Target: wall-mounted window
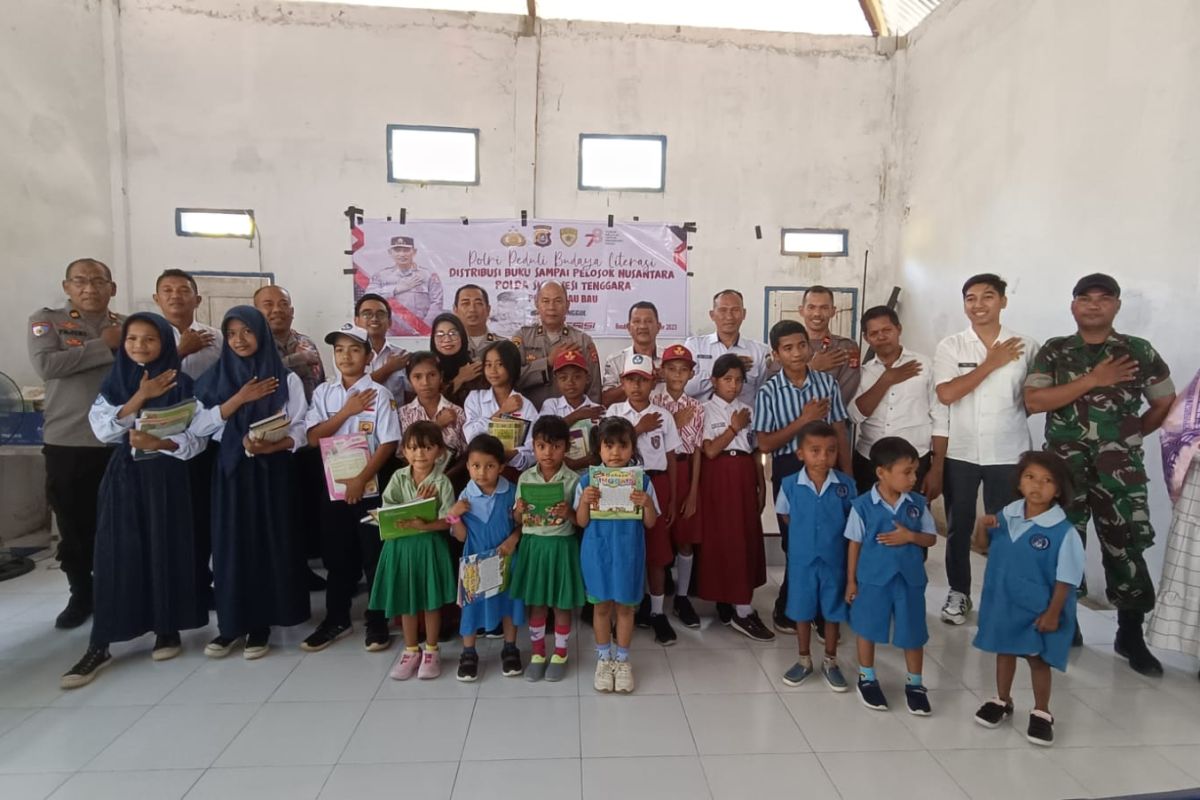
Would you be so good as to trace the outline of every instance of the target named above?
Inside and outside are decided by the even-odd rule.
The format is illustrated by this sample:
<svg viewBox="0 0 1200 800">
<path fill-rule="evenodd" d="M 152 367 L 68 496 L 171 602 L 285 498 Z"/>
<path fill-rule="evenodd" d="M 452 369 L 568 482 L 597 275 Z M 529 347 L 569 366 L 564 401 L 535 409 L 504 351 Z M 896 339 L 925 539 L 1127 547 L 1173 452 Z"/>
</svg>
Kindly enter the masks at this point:
<svg viewBox="0 0 1200 800">
<path fill-rule="evenodd" d="M 255 234 L 255 222 L 253 209 L 220 209 L 176 208 L 175 217 L 177 235 L 182 236 L 253 239 Z"/>
<path fill-rule="evenodd" d="M 409 125 L 387 125 L 388 182 L 435 184 L 476 185 L 480 183 L 478 149 L 479 129 Z"/>
<path fill-rule="evenodd" d="M 666 135 L 649 135 L 579 134 L 579 189 L 586 190 L 663 192 L 665 188 L 665 163 Z"/>
<path fill-rule="evenodd" d="M 784 228 L 781 231 L 781 253 L 785 255 L 797 255 L 810 257 L 848 256 L 848 231 L 844 229 Z"/>
</svg>

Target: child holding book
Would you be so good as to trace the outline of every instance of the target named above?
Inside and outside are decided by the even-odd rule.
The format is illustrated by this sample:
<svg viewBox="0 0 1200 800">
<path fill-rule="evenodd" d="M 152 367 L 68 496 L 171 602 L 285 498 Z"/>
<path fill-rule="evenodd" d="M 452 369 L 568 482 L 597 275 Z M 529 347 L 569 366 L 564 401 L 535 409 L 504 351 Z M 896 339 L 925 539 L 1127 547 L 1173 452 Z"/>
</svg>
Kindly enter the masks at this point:
<svg viewBox="0 0 1200 800">
<path fill-rule="evenodd" d="M 598 657 L 594 679 L 595 691 L 631 693 L 635 685 L 629 654 L 634 624 L 634 613 L 644 594 L 646 535 L 658 518 L 658 503 L 651 478 L 643 472 L 641 487 L 631 492 L 630 499 L 641 515 L 640 519 L 592 519 L 592 511 L 599 509 L 601 493 L 586 474 L 580 478 L 573 501 L 577 522 L 584 530 L 580 558 L 587 599 L 594 607 L 593 629 Z M 621 417 L 605 417 L 592 431 L 593 452 L 604 467 L 621 469 L 635 466 L 638 436 L 632 423 Z M 616 648 L 612 647 L 613 620 L 615 616 Z"/>
<path fill-rule="evenodd" d="M 292 507 L 293 452 L 306 441 L 305 421 L 307 406 L 302 381 L 284 366 L 264 316 L 252 306 L 235 306 L 226 313 L 221 328 L 226 342 L 219 361 L 199 378 L 195 393 L 203 408 L 192 422 L 191 432 L 219 442 L 212 483 L 212 525 L 214 584 L 219 634 L 205 647 L 205 654 L 215 658 L 226 657 L 238 641 L 245 637 L 244 657 L 250 661 L 267 655 L 271 625 L 290 626 L 306 621 L 310 615 L 307 570 L 302 546 L 296 535 Z M 252 424 L 282 412 L 288 423 L 284 434 L 274 441 L 253 439 L 247 434 Z"/>
<path fill-rule="evenodd" d="M 928 638 L 925 614 L 925 589 L 928 581 L 924 566 L 923 550 L 936 544 L 936 529 L 924 496 L 913 492 L 920 456 L 912 445 L 900 437 L 882 437 L 872 447 L 869 455 L 878 480 L 870 492 L 854 499 L 843 534 L 849 541 L 847 557 L 846 601 L 850 604 L 850 623 L 857 636 L 857 654 L 860 667 L 857 688 L 862 704 L 874 710 L 887 711 L 888 703 L 874 671 L 875 644 L 890 642 L 904 650 L 907 673 L 905 691 L 908 712 L 925 717 L 932 712 L 922 680 L 923 648 Z"/>
<path fill-rule="evenodd" d="M 467 444 L 462 430 L 465 419 L 464 409 L 450 401 L 442 394 L 443 380 L 436 354 L 429 351 L 420 351 L 410 354 L 407 366 L 408 381 L 416 395 L 415 399 L 398 409 L 402 430 L 419 421 L 433 421 L 441 430 L 444 445 L 439 460 L 439 468 L 446 472 L 453 486 L 460 475 L 464 486 L 466 481 L 465 466 L 462 458 Z"/>
<path fill-rule="evenodd" d="M 488 344 L 481 354 L 484 374 L 490 388 L 471 391 L 464 402 L 465 415 L 464 434 L 469 442 L 489 431 L 489 423 L 509 418 L 526 421 L 524 440 L 513 447 L 506 446 L 502 463 L 515 481 L 519 471 L 533 464 L 532 445 L 532 425 L 538 417 L 538 412 L 533 403 L 513 389 L 521 371 L 521 355 L 516 345 L 506 339 Z"/>
<path fill-rule="evenodd" d="M 581 607 L 586 599 L 580 566 L 580 555 L 571 506 L 580 476 L 564 463 L 570 439 L 570 427 L 561 417 L 542 414 L 533 427 L 535 465 L 522 473 L 518 481 L 518 497 L 514 506 L 514 518 L 522 527 L 520 558 L 514 568 L 509 591 L 511 596 L 524 602 L 527 609 L 532 653 L 525 675 L 527 680 L 535 682 L 544 678 L 549 682 L 560 681 L 565 675 L 573 609 Z M 548 610 L 552 610 L 554 618 L 554 651 L 547 661 L 545 636 Z M 552 493 L 554 502 L 549 505 L 528 501 L 525 496 Z"/>
<path fill-rule="evenodd" d="M 668 526 L 670 538 L 675 550 L 674 562 L 676 571 L 675 595 L 672 610 L 684 626 L 698 629 L 700 620 L 689 600 L 694 559 L 694 546 L 701 541 L 702 529 L 697 516 L 701 470 L 702 440 L 704 425 L 704 406 L 697 400 L 685 393 L 685 387 L 694 374 L 695 362 L 692 354 L 685 346 L 676 344 L 664 349 L 661 360 L 663 382 L 650 394 L 650 402 L 667 410 L 671 415 L 678 431 L 680 446 L 671 457 L 675 462 L 674 496 L 678 505 L 673 508 L 673 517 Z"/>
<path fill-rule="evenodd" d="M 797 687 L 814 672 L 810 649 L 814 619 L 824 618 L 824 657 L 821 671 L 827 685 L 835 692 L 845 692 L 849 687 L 836 661 L 840 623 L 848 619 L 845 601 L 847 545 L 844 534 L 851 505 L 857 494 L 854 479 L 833 467 L 838 461 L 838 436 L 834 428 L 823 420 L 805 424 L 799 433 L 799 453 L 804 466 L 799 472 L 784 481 L 775 504 L 775 512 L 787 522 L 789 586 L 786 609 L 787 617 L 795 621 L 799 654 L 798 661 L 783 676 L 784 684 Z"/>
<path fill-rule="evenodd" d="M 584 473 L 592 463 L 590 440 L 590 430 L 599 419 L 605 415 L 605 408 L 591 400 L 587 393 L 590 378 L 589 367 L 583 353 L 577 350 L 564 350 L 553 362 L 554 377 L 561 396 L 545 398 L 540 413 L 544 415 L 554 415 L 563 418 L 571 429 L 571 437 L 565 461 L 569 468 Z M 580 446 L 573 446 L 577 441 Z"/>
<path fill-rule="evenodd" d="M 674 557 L 670 529 L 679 502 L 676 493 L 676 454 L 681 444 L 673 416 L 664 408 L 650 402 L 649 395 L 653 388 L 654 370 L 652 356 L 632 352 L 627 358 L 621 376 L 621 384 L 627 399 L 608 408 L 608 416 L 625 418 L 632 424 L 637 435 L 637 452 L 641 459 L 641 465 L 653 483 L 657 496 L 663 499 L 663 510 L 647 528 L 645 546 L 647 579 L 649 590 L 648 602 L 643 602 L 638 621 L 640 626 L 653 628 L 656 642 L 664 646 L 674 645 L 677 636 L 663 610 L 667 567 Z"/>
<path fill-rule="evenodd" d="M 441 624 L 441 607 L 456 601 L 457 586 L 446 532 L 451 524 L 448 519 L 455 498 L 449 480 L 437 465 L 443 456 L 443 430 L 435 422 L 422 420 L 405 427 L 400 446 L 408 465 L 396 472 L 388 483 L 382 498 L 384 506 L 393 506 L 424 498 L 437 498 L 437 517 L 433 522 L 410 521 L 404 527 L 424 532 L 383 541 L 368 606 L 387 618 L 401 616 L 405 648 L 389 674 L 394 680 L 408 680 L 415 674 L 419 679 L 432 679 L 440 675 L 439 637 Z M 419 649 L 419 614 L 424 616 L 426 640 L 424 653 Z"/>
<path fill-rule="evenodd" d="M 94 615 L 89 647 L 76 665 L 60 678 L 64 690 L 88 685 L 112 660 L 109 643 L 131 640 L 153 630 L 156 636 L 151 657 L 157 661 L 175 657 L 181 651 L 180 630 L 206 626 L 209 617 L 196 581 L 188 460 L 203 450 L 206 442 L 186 432 L 161 438 L 133 428 L 142 409 L 163 409 L 193 401 L 191 377 L 182 372 L 171 325 L 158 314 L 136 313 L 125 319 L 121 347 L 89 413 L 91 427 L 98 440 L 117 445 L 105 471 L 98 493 L 93 595 Z M 157 455 L 141 460 L 134 459 L 133 449 Z"/>
<path fill-rule="evenodd" d="M 988 553 L 975 647 L 996 654 L 997 695 L 983 704 L 974 716 L 977 724 L 994 729 L 1013 714 L 1012 689 L 1018 656 L 1025 658 L 1030 668 L 1034 699 L 1026 736 L 1033 745 L 1050 746 L 1053 742 L 1053 717 L 1050 713 L 1051 667 L 1065 672 L 1076 620 L 1076 589 L 1083 577 L 1085 558 L 1083 546 L 1060 503 L 1073 496 L 1070 475 L 1062 459 L 1050 452 L 1030 451 L 1023 454 L 1016 467 L 1019 499 L 1005 507 L 999 515 L 984 517 L 987 533 L 976 537 L 976 543 Z"/>
<path fill-rule="evenodd" d="M 333 346 L 334 362 L 341 379 L 320 384 L 314 391 L 306 419 L 308 445 L 319 448 L 321 439 L 358 434 L 365 436 L 370 453 L 361 470 L 352 478 L 337 481 L 344 491 L 344 500 L 331 500 L 327 492 L 321 495 L 320 522 L 323 561 L 328 571 L 326 587 L 326 617 L 300 645 L 302 650 L 318 653 L 352 632 L 351 605 L 361 575 L 369 585 L 373 583 L 381 545 L 376 528 L 360 523 L 366 512 L 379 506 L 378 485 L 390 477 L 389 463 L 395 454 L 401 431 L 392 393 L 370 375 L 371 349 L 367 330 L 348 323 L 326 335 L 325 342 Z M 372 652 L 386 650 L 390 645 L 387 619 L 380 611 L 367 609 L 365 613 L 365 649 Z M 375 490 L 372 496 L 365 496 L 369 486 Z"/>
<path fill-rule="evenodd" d="M 469 442 L 467 450 L 467 468 L 471 479 L 448 515 L 454 537 L 464 544 L 464 556 L 471 556 L 494 550 L 500 556 L 509 557 L 509 575 L 516 567 L 516 548 L 521 536 L 520 528 L 512 521 L 517 489 L 501 474 L 507 453 L 500 441 L 490 434 L 479 434 Z M 504 643 L 501 654 L 502 674 L 507 677 L 520 675 L 523 670 L 520 653 L 516 644 L 516 627 L 524 623 L 524 604 L 506 589 L 490 597 L 479 597 L 462 607 L 460 630 L 464 644 L 457 674 L 458 681 L 475 681 L 478 675 L 477 630 L 492 630 L 501 625 Z"/>
</svg>

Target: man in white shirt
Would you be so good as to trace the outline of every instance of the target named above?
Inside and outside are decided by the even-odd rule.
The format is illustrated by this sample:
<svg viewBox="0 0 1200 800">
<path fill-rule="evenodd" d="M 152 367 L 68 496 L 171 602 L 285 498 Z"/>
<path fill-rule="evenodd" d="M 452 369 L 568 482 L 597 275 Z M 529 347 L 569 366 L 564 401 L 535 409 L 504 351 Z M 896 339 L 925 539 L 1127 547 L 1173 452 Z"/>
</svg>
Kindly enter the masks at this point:
<svg viewBox="0 0 1200 800">
<path fill-rule="evenodd" d="M 1016 465 L 1021 454 L 1032 447 L 1023 395 L 1024 380 L 1038 348 L 1037 341 L 1001 326 L 1000 314 L 1007 304 L 1005 280 L 991 273 L 972 276 L 963 284 L 964 311 L 971 324 L 966 330 L 943 339 L 937 347 L 934 360 L 934 380 L 938 400 L 949 408 L 949 433 L 943 489 L 945 494 L 949 528 L 946 567 L 950 590 L 941 613 L 943 622 L 962 625 L 971 609 L 970 539 L 975 522 L 978 491 L 982 481 L 985 513 L 996 514 L 1012 499 Z"/>
<path fill-rule="evenodd" d="M 931 359 L 926 356 L 906 350 L 900 343 L 902 327 L 894 310 L 885 306 L 876 306 L 863 313 L 861 324 L 864 336 L 875 354 L 861 366 L 859 387 L 847 410 L 857 429 L 853 462 L 854 477 L 860 494 L 867 493 L 877 480 L 869 458 L 870 449 L 880 438 L 897 435 L 912 444 L 920 456 L 917 479 L 919 490 L 930 502 L 941 494 L 950 410 L 937 400 Z"/>
<path fill-rule="evenodd" d="M 167 269 L 157 279 L 153 300 L 174 330 L 177 350 L 182 362 L 182 371 L 195 380 L 221 357 L 222 335 L 218 329 L 196 321 L 195 314 L 202 300 L 195 280 L 189 273 L 178 269 Z"/>
<path fill-rule="evenodd" d="M 708 314 L 716 329 L 712 334 L 689 337 L 683 345 L 696 357 L 695 375 L 687 384 L 685 392 L 703 402 L 710 398 L 712 391 L 711 372 L 715 360 L 726 353 L 731 352 L 740 356 L 747 367 L 747 375 L 739 400 L 753 407 L 755 394 L 765 380 L 770 358 L 770 349 L 764 343 L 740 336 L 740 327 L 746 315 L 742 294 L 734 289 L 725 289 L 713 296 L 713 307 Z"/>
<path fill-rule="evenodd" d="M 626 400 L 626 396 L 621 384 L 621 373 L 629 356 L 636 353 L 650 357 L 653 364 L 655 382 L 661 381 L 661 359 L 658 351 L 656 338 L 662 327 L 660 323 L 656 306 L 650 301 L 638 301 L 629 308 L 627 330 L 632 340 L 631 345 L 607 357 L 603 369 L 601 402 L 606 406 Z"/>
<path fill-rule="evenodd" d="M 357 300 L 355 306 L 355 324 L 367 332 L 369 339 L 369 373 L 372 380 L 386 387 L 398 404 L 403 404 L 410 391 L 406 370 L 410 355 L 406 350 L 387 341 L 393 311 L 386 299 L 377 294 L 367 293 Z"/>
</svg>

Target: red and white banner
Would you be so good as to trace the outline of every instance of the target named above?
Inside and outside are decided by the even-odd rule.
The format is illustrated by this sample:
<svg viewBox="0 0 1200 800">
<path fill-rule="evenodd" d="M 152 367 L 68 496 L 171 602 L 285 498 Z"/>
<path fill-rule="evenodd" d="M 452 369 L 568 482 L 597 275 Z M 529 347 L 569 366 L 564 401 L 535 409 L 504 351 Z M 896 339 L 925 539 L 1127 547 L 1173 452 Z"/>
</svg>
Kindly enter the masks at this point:
<svg viewBox="0 0 1200 800">
<path fill-rule="evenodd" d="M 625 338 L 629 306 L 644 299 L 656 304 L 666 338 L 681 338 L 687 335 L 688 306 L 686 233 L 681 225 L 643 222 L 590 222 L 536 219 L 469 220 L 408 220 L 404 225 L 396 221 L 365 219 L 353 229 L 354 299 L 369 291 L 387 297 L 393 309 L 392 336 L 428 336 L 431 319 L 444 311 L 452 311 L 455 289 L 471 283 L 486 289 L 493 309 L 488 329 L 509 337 L 522 326 L 537 323 L 534 295 L 541 284 L 553 280 L 565 286 L 570 302 L 568 322 L 597 338 Z"/>
</svg>

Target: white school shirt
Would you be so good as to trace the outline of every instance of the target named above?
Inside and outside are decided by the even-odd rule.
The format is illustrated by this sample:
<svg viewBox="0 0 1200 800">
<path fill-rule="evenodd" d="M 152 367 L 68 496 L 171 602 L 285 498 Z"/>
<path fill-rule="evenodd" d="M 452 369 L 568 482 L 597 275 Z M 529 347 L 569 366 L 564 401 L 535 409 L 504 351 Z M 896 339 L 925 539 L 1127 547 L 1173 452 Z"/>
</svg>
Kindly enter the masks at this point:
<svg viewBox="0 0 1200 800">
<path fill-rule="evenodd" d="M 923 367 L 918 375 L 890 388 L 870 416 L 866 416 L 858 409 L 857 400 L 878 382 L 886 368 L 876 355 L 861 366 L 859 387 L 847 409 L 850 419 L 857 425 L 855 451 L 868 458 L 871 446 L 881 438 L 895 436 L 905 439 L 924 457 L 930 450 L 932 436 L 947 436 L 949 431 L 949 408 L 937 400 L 932 363 L 928 357 L 902 349 L 892 367 L 915 361 Z"/>
<path fill-rule="evenodd" d="M 731 404 L 715 395 L 704 404 L 704 424 L 701 439 L 707 441 L 714 440 L 728 429 L 733 413 L 744 409 L 753 411 L 747 404 L 736 397 Z M 754 454 L 756 446 L 752 428 L 748 426 L 737 432 L 725 450 L 739 450 Z"/>
<path fill-rule="evenodd" d="M 306 431 L 333 417 L 342 409 L 350 395 L 374 389 L 376 393 L 373 407 L 346 419 L 332 435 L 337 436 L 358 433 L 366 435 L 372 454 L 382 444 L 399 442 L 401 432 L 395 400 L 386 387 L 372 380 L 369 374 L 364 374 L 347 390 L 340 375 L 337 379 L 318 385 L 314 392 L 305 420 Z"/>
<path fill-rule="evenodd" d="M 599 406 L 599 404 L 593 401 L 585 394 L 582 399 L 582 401 L 578 407 L 572 407 L 566 399 L 560 396 L 547 398 L 543 403 L 540 413 L 541 416 L 553 415 L 565 418 L 571 414 L 583 408 L 595 406 Z"/>
<path fill-rule="evenodd" d="M 632 344 L 606 357 L 602 372 L 602 389 L 607 390 L 620 386 L 621 376 L 628 358 L 635 352 Z M 656 347 L 652 356 L 652 361 L 655 377 L 660 376 L 662 364 L 660 351 Z"/>
<path fill-rule="evenodd" d="M 407 392 L 411 391 L 405 369 L 401 368 L 393 372 L 387 379 L 384 385 L 398 403 L 403 403 Z M 389 343 L 385 340 L 384 348 L 376 352 L 372 351 L 371 362 L 368 367 L 368 372 L 372 373 L 385 365 L 389 358 L 403 355 L 407 353 L 405 349 Z"/>
<path fill-rule="evenodd" d="M 308 407 L 304 392 L 303 381 L 294 373 L 289 371 L 286 377 L 289 398 L 284 409 L 289 419 L 287 434 L 293 441 L 292 453 L 307 445 L 306 430 L 306 417 Z M 211 407 L 203 407 L 193 419 L 189 432 L 200 437 L 211 437 L 212 441 L 220 442 L 225 428 L 225 420 L 221 417 L 219 405 Z"/>
<path fill-rule="evenodd" d="M 712 391 L 711 373 L 713 365 L 720 356 L 729 353 L 750 357 L 754 366 L 748 371 L 739 399 L 748 405 L 752 405 L 754 396 L 765 380 L 770 356 L 770 348 L 761 342 L 740 336 L 732 347 L 727 347 L 719 341 L 718 336 L 716 332 L 707 335 L 689 337 L 684 344 L 692 353 L 696 361 L 694 376 L 685 386 L 686 393 L 702 401 L 708 399 Z"/>
<path fill-rule="evenodd" d="M 674 453 L 683 446 L 671 413 L 661 406 L 650 404 L 641 411 L 634 410 L 627 400 L 608 407 L 606 417 L 623 417 L 635 425 L 645 416 L 652 413 L 660 414 L 661 428 L 638 435 L 637 449 L 642 461 L 642 465 L 645 470 L 663 471 L 667 469 L 667 453 Z"/>
<path fill-rule="evenodd" d="M 117 416 L 121 407 L 112 404 L 105 399 L 103 395 L 98 395 L 90 409 L 88 418 L 93 433 L 98 440 L 107 444 L 118 444 L 127 433 L 134 428 L 137 415 L 132 414 L 120 420 Z M 205 439 L 193 434 L 190 429 L 182 433 L 162 438 L 175 442 L 178 447 L 175 451 L 160 449 L 159 453 L 184 461 L 192 458 L 205 449 L 207 443 Z M 196 414 L 202 408 L 197 401 Z"/>
<path fill-rule="evenodd" d="M 464 403 L 464 409 L 466 420 L 463 426 L 463 432 L 468 445 L 473 438 L 488 431 L 488 421 L 500 408 L 491 387 L 485 389 L 473 390 L 467 396 Z M 539 415 L 532 402 L 522 394 L 516 393 L 521 397 L 523 405 L 520 412 L 514 416 L 529 422 L 524 443 L 520 446 L 508 464 L 518 470 L 522 470 L 534 464 L 532 432 L 533 426 Z"/>
<path fill-rule="evenodd" d="M 1031 449 L 1031 438 L 1023 397 L 1025 377 L 1036 355 L 1039 345 L 1034 339 L 1014 332 L 1002 326 L 996 342 L 1002 342 L 1017 335 L 1025 345 L 1022 356 L 991 373 L 975 390 L 949 406 L 948 441 L 947 458 L 985 466 L 1015 464 L 1023 452 Z M 985 360 L 988 348 L 971 327 L 944 339 L 937 346 L 934 359 L 934 387 L 972 371 Z"/>
<path fill-rule="evenodd" d="M 190 330 L 213 335 L 213 342 L 200 350 L 181 359 L 181 368 L 183 372 L 194 379 L 199 378 L 205 371 L 219 360 L 223 343 L 223 333 L 218 329 L 194 320 L 189 327 Z M 172 325 L 175 343 L 178 347 L 181 336 L 180 331 Z"/>
</svg>

